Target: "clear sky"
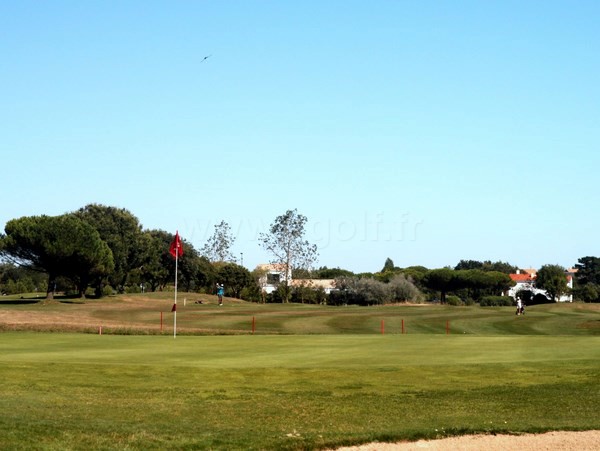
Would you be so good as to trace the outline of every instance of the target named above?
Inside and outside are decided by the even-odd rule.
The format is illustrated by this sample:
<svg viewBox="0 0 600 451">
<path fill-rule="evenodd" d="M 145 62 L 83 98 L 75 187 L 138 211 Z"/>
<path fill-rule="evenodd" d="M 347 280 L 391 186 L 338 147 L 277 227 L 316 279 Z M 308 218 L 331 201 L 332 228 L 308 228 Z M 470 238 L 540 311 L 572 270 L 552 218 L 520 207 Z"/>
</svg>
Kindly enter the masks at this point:
<svg viewBox="0 0 600 451">
<path fill-rule="evenodd" d="M 306 238 L 319 246 L 319 266 L 340 267 L 357 272 L 380 270 L 388 256 L 398 266 L 422 265 L 432 268 L 456 264 L 460 259 L 501 260 L 523 267 L 547 264 L 573 265 L 581 256 L 599 256 L 600 75 L 600 1 L 356 1 L 352 0 L 256 1 L 30 1 L 0 2 L 0 229 L 9 219 L 33 215 L 58 215 L 94 203 L 126 208 L 138 217 L 144 228 L 177 231 L 199 250 L 221 220 L 228 221 L 237 240 L 232 251 L 251 269 L 270 258 L 259 246 L 257 238 L 280 215 L 293 208 L 308 218 Z"/>
</svg>

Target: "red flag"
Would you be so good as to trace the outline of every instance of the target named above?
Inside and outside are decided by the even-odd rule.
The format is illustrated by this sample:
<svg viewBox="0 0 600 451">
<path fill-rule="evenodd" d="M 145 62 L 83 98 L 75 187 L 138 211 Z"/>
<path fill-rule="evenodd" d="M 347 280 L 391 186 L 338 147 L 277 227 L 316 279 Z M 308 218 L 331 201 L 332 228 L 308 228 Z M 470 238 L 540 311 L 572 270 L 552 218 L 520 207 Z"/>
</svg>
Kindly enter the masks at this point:
<svg viewBox="0 0 600 451">
<path fill-rule="evenodd" d="M 169 252 L 174 258 L 181 257 L 183 254 L 183 249 L 181 241 L 177 231 L 175 236 L 170 246 Z"/>
<path fill-rule="evenodd" d="M 171 312 L 176 312 L 176 308 L 177 304 L 173 304 L 173 306 Z"/>
</svg>

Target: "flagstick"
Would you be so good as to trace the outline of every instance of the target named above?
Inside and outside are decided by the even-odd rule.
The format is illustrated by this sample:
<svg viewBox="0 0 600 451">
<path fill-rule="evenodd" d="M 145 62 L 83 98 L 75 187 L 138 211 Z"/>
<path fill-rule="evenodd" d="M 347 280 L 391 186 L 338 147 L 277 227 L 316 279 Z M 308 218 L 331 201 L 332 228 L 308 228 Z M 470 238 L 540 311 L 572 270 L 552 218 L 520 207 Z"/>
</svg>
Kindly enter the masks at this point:
<svg viewBox="0 0 600 451">
<path fill-rule="evenodd" d="M 176 331 L 177 315 L 177 311 L 176 307 L 177 303 L 177 283 L 178 263 L 179 247 L 180 246 L 176 245 L 176 255 L 175 260 L 176 260 L 175 281 L 175 287 L 174 308 L 174 338 L 176 338 Z"/>
<path fill-rule="evenodd" d="M 170 254 L 175 258 L 175 291 L 174 304 L 172 310 L 171 310 L 174 314 L 174 323 L 173 332 L 174 338 L 176 338 L 177 322 L 177 307 L 178 269 L 178 259 L 179 255 L 183 255 L 183 249 L 181 245 L 180 239 L 177 231 L 174 239 L 169 249 Z"/>
</svg>

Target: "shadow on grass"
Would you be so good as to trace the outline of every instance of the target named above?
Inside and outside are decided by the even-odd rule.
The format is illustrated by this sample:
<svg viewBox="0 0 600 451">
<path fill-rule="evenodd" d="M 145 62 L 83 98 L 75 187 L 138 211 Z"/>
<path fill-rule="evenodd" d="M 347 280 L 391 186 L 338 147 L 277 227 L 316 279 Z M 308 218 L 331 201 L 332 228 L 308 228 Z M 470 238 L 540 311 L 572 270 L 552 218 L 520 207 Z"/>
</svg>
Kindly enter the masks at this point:
<svg viewBox="0 0 600 451">
<path fill-rule="evenodd" d="M 27 305 L 41 303 L 53 303 L 76 304 L 81 304 L 88 300 L 93 300 L 97 298 L 91 297 L 81 298 L 75 295 L 55 295 L 53 299 L 48 299 L 44 296 L 22 296 L 14 295 L 12 296 L 5 296 L 4 298 L 0 298 L 0 305 Z"/>
<path fill-rule="evenodd" d="M 38 303 L 43 300 L 41 299 L 11 299 L 7 300 L 0 300 L 0 305 L 18 305 L 33 304 Z"/>
</svg>

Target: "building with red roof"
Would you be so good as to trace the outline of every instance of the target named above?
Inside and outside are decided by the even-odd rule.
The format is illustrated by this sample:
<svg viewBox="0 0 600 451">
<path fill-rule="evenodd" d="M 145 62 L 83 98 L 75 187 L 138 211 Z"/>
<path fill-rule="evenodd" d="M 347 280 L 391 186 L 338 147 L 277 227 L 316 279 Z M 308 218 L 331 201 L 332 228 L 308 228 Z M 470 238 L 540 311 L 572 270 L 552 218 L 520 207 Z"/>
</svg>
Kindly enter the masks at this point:
<svg viewBox="0 0 600 451">
<path fill-rule="evenodd" d="M 534 295 L 541 294 L 548 298 L 549 297 L 546 291 L 538 288 L 535 285 L 535 281 L 538 271 L 532 268 L 517 270 L 517 273 L 508 275 L 515 283 L 515 285 L 509 289 L 507 295 L 513 297 L 511 298 L 516 299 L 518 291 L 527 290 L 531 292 L 533 297 Z M 564 275 L 567 279 L 567 284 L 569 288 L 573 289 L 573 276 L 575 271 L 571 270 L 567 270 Z M 558 302 L 572 302 L 573 298 L 572 294 L 560 296 Z"/>
</svg>

